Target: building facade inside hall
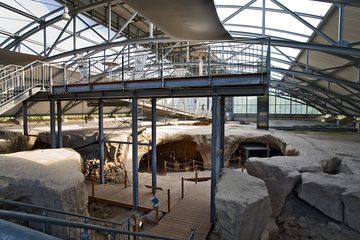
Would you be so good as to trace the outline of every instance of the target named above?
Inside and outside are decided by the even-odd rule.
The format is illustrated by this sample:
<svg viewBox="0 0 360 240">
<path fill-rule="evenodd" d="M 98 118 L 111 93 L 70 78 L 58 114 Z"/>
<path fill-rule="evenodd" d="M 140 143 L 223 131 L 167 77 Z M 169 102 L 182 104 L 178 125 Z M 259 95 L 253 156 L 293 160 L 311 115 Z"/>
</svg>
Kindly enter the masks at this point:
<svg viewBox="0 0 360 240">
<path fill-rule="evenodd" d="M 204 1 L 76 0 L 2 0 L 0 7 L 0 239 L 169 239 L 247 240 L 360 239 L 360 149 L 360 54 L 359 45 L 360 3 L 352 0 L 306 0 L 300 2 L 285 0 Z"/>
</svg>

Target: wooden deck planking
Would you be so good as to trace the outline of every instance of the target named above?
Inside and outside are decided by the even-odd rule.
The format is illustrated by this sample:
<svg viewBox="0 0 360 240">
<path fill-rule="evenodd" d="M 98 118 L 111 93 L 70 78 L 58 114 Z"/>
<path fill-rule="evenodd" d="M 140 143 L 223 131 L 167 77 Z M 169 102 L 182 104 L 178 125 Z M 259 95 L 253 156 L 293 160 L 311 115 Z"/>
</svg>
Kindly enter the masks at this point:
<svg viewBox="0 0 360 240">
<path fill-rule="evenodd" d="M 193 184 L 188 191 L 188 195 L 185 195 L 184 199 L 179 199 L 172 208 L 170 212 L 165 215 L 160 221 L 158 225 L 154 226 L 150 231 L 151 233 L 163 236 L 172 237 L 179 239 L 188 239 L 192 228 L 197 228 L 200 224 L 200 226 L 195 233 L 195 239 L 199 240 L 206 239 L 207 236 L 211 228 L 210 217 L 210 189 L 208 189 L 209 183 L 199 183 L 197 184 Z"/>
<path fill-rule="evenodd" d="M 191 230 L 200 226 L 195 233 L 195 238 L 198 240 L 205 240 L 211 228 L 210 217 L 210 181 L 205 182 L 200 182 L 196 184 L 193 182 L 186 182 L 185 189 L 185 195 L 184 199 L 179 198 L 176 194 L 171 193 L 171 211 L 164 216 L 160 221 L 159 224 L 151 228 L 149 232 L 157 235 L 171 237 L 178 239 L 188 239 Z M 125 189 L 123 185 L 115 184 L 95 184 L 95 195 L 93 199 L 91 196 L 91 183 L 87 184 L 89 195 L 89 199 L 94 200 L 127 208 L 132 209 L 132 188 L 130 187 Z M 148 212 L 153 210 L 150 200 L 152 196 L 151 189 L 144 187 L 139 187 L 139 209 Z M 163 212 L 167 212 L 167 191 L 158 191 L 157 195 L 160 200 L 159 210 Z"/>
<path fill-rule="evenodd" d="M 87 185 L 89 196 L 89 200 L 93 200 L 118 206 L 127 208 L 132 209 L 133 205 L 132 200 L 132 187 L 124 188 L 124 185 L 114 184 L 96 184 L 94 197 L 91 196 L 91 183 L 87 183 Z M 139 209 L 148 212 L 152 211 L 153 207 L 150 201 L 152 197 L 151 189 L 143 187 L 139 187 Z M 157 191 L 157 196 L 160 200 L 159 210 L 163 212 L 167 212 L 168 208 L 167 191 L 165 190 L 163 191 Z M 171 208 L 175 203 L 178 198 L 175 194 L 170 193 L 171 198 L 170 201 Z"/>
</svg>

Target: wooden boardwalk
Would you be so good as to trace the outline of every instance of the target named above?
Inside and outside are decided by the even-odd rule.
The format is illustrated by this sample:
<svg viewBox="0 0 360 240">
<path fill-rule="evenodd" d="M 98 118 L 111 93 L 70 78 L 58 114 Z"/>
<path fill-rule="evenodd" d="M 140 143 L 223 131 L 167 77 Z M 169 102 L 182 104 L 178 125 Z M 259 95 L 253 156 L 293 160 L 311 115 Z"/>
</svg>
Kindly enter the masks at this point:
<svg viewBox="0 0 360 240">
<path fill-rule="evenodd" d="M 89 201 L 96 201 L 131 209 L 133 208 L 132 199 L 132 187 L 124 188 L 124 185 L 120 184 L 96 184 L 95 186 L 94 197 L 91 196 L 92 190 L 91 182 L 88 182 L 87 185 L 89 196 Z M 143 187 L 139 187 L 139 209 L 145 212 L 150 212 L 154 209 L 150 201 L 152 197 L 151 189 Z M 162 191 L 157 191 L 157 196 L 160 200 L 159 210 L 166 213 L 168 208 L 167 194 L 167 190 L 165 189 Z M 175 194 L 170 193 L 171 196 L 170 201 L 170 207 L 174 206 L 175 202 L 180 197 Z"/>
<path fill-rule="evenodd" d="M 160 200 L 159 210 L 166 213 L 164 217 L 160 219 L 159 223 L 147 231 L 157 235 L 170 237 L 178 239 L 188 239 L 192 229 L 197 229 L 195 233 L 195 240 L 205 240 L 211 228 L 210 217 L 210 181 L 200 182 L 197 183 L 185 181 L 185 191 L 184 198 L 181 199 L 178 191 L 173 191 L 176 193 L 171 193 L 171 199 L 170 204 L 171 208 L 170 212 L 167 212 L 167 190 L 157 192 L 157 196 Z M 126 208 L 132 209 L 132 187 L 124 188 L 124 185 L 114 184 L 96 184 L 94 197 L 91 196 L 91 182 L 87 183 L 89 195 L 89 201 L 93 200 Z M 139 209 L 148 212 L 153 210 L 150 200 L 152 196 L 151 189 L 145 188 L 145 186 L 139 188 Z"/>
<path fill-rule="evenodd" d="M 172 237 L 178 239 L 185 239 L 187 240 L 190 235 L 191 229 L 198 228 L 195 233 L 195 240 L 205 240 L 211 228 L 210 217 L 210 187 L 209 182 L 201 182 L 193 185 L 187 188 L 184 199 L 179 199 L 172 208 L 170 212 L 165 215 L 160 221 L 158 225 L 154 226 L 149 232 L 155 234 L 163 236 Z"/>
</svg>

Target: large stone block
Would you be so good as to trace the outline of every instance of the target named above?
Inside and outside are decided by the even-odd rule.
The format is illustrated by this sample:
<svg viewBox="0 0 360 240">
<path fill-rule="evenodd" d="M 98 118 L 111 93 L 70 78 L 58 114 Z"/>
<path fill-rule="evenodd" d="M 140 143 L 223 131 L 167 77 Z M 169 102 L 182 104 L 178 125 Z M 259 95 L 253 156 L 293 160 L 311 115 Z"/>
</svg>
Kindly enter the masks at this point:
<svg viewBox="0 0 360 240">
<path fill-rule="evenodd" d="M 345 190 L 345 186 L 338 183 L 338 178 L 333 175 L 322 173 L 302 173 L 301 184 L 298 189 L 298 196 L 318 209 L 328 216 L 334 219 L 339 221 L 343 221 L 343 208 L 341 198 L 341 193 Z"/>
<path fill-rule="evenodd" d="M 301 183 L 298 189 L 298 196 L 318 209 L 328 216 L 338 221 L 342 222 L 354 228 L 354 226 L 359 226 L 360 221 L 355 219 L 358 218 L 360 211 L 359 196 L 360 188 L 359 183 L 360 179 L 359 176 L 351 174 L 352 175 L 338 174 L 334 175 L 323 173 L 302 173 Z"/>
<path fill-rule="evenodd" d="M 81 158 L 79 154 L 73 150 L 69 149 L 49 149 L 45 150 L 39 150 L 0 155 L 0 197 L 2 198 L 24 202 L 41 206 L 87 215 L 87 203 L 88 197 L 83 174 L 81 172 Z"/>
<path fill-rule="evenodd" d="M 291 160 L 287 161 L 288 157 L 274 158 L 267 159 L 269 158 L 250 158 L 247 163 L 247 170 L 249 174 L 255 177 L 262 179 L 266 184 L 270 196 L 272 211 L 272 216 L 277 216 L 280 214 L 286 199 L 288 195 L 292 190 L 296 184 L 299 180 L 301 175 L 290 163 Z"/>
<path fill-rule="evenodd" d="M 223 174 L 216 188 L 215 202 L 217 214 L 217 222 L 221 238 L 222 239 L 230 240 L 234 239 L 245 240 L 256 240 L 260 239 L 262 233 L 266 227 L 271 215 L 271 209 L 269 195 L 264 182 L 259 179 L 242 172 L 234 170 L 225 169 Z"/>
</svg>

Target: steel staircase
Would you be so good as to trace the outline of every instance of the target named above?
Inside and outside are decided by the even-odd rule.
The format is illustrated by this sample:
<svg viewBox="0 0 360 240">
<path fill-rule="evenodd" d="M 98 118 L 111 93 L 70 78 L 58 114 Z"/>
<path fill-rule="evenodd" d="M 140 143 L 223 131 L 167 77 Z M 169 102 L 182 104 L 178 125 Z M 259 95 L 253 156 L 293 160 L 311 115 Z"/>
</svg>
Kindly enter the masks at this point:
<svg viewBox="0 0 360 240">
<path fill-rule="evenodd" d="M 9 65 L 4 67 L 0 69 L 0 115 L 4 113 L 19 104 L 33 95 L 40 91 L 48 92 L 50 90 L 52 75 L 52 68 L 50 64 L 38 61 L 36 61 L 28 65 L 22 67 L 15 65 Z"/>
</svg>

